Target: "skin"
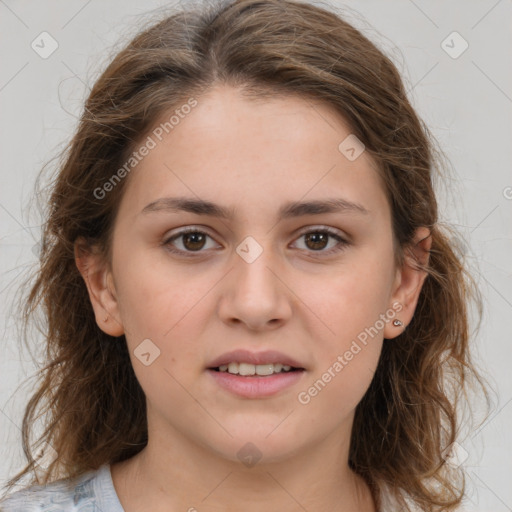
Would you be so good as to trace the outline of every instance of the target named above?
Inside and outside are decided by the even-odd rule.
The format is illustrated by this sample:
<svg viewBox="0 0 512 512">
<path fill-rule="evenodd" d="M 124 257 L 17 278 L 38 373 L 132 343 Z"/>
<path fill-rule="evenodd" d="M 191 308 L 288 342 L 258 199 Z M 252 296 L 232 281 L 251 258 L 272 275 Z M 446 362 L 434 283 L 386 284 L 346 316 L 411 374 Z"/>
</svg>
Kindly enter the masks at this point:
<svg viewBox="0 0 512 512">
<path fill-rule="evenodd" d="M 330 106 L 290 96 L 255 102 L 247 100 L 235 89 L 220 85 L 198 100 L 198 105 L 138 165 L 130 175 L 115 222 L 111 264 L 105 263 L 97 254 L 76 252 L 76 263 L 87 284 L 98 326 L 113 337 L 125 334 L 134 371 L 147 398 L 149 443 L 139 455 L 111 467 L 115 489 L 126 512 L 140 510 L 169 511 L 257 511 L 261 510 L 367 512 L 376 510 L 367 486 L 347 465 L 354 411 L 370 384 L 384 343 L 392 343 L 405 327 L 395 327 L 391 321 L 305 406 L 296 398 L 326 372 L 364 329 L 373 325 L 396 302 L 403 308 L 396 316 L 406 325 L 411 321 L 426 274 L 407 263 L 400 269 L 394 263 L 390 208 L 373 162 L 367 152 L 350 162 L 337 147 L 352 131 Z M 239 398 L 220 388 L 205 371 L 208 363 L 223 353 L 240 347 L 257 352 L 273 348 L 296 358 L 306 369 L 298 383 L 274 396 L 261 399 Z M 236 209 L 233 221 L 185 212 L 159 211 L 141 215 L 142 208 L 158 198 L 180 196 L 200 198 Z M 275 221 L 279 206 L 289 201 L 322 199 L 338 197 L 363 205 L 370 213 L 336 212 Z M 334 237 L 319 249 L 300 232 L 309 227 L 311 232 L 329 226 L 350 243 L 338 252 L 328 252 L 339 243 Z M 162 243 L 184 226 L 193 226 L 209 235 L 199 253 L 189 249 L 202 246 L 182 236 L 166 246 Z M 160 349 L 160 355 L 147 367 L 133 354 L 139 343 L 148 338 Z M 236 253 L 236 248 L 248 235 L 254 238 L 264 251 L 250 264 Z M 252 467 L 245 467 L 236 454 L 248 441 L 255 445 L 262 458 Z M 427 264 L 430 244 L 426 227 L 416 231 L 416 258 Z M 189 258 L 168 252 L 169 246 L 193 254 Z"/>
</svg>

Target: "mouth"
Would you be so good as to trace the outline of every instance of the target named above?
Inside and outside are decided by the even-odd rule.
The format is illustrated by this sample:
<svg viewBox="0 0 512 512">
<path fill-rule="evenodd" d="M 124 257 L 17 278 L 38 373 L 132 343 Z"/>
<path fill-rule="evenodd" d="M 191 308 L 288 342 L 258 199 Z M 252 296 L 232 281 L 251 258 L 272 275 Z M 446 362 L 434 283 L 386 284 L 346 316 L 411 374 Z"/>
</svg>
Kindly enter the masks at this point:
<svg viewBox="0 0 512 512">
<path fill-rule="evenodd" d="M 224 364 L 217 367 L 207 368 L 210 370 L 219 372 L 248 377 L 254 376 L 263 377 L 283 373 L 304 371 L 304 368 L 298 367 L 293 367 L 293 366 L 281 363 L 254 364 L 243 362 L 231 362 L 228 364 Z"/>
<path fill-rule="evenodd" d="M 259 352 L 252 352 L 248 350 L 238 349 L 224 354 L 211 361 L 207 368 L 213 370 L 248 376 L 253 375 L 268 375 L 272 373 L 278 373 L 283 371 L 304 370 L 305 366 L 301 363 L 293 358 L 283 353 L 274 350 L 270 350 Z"/>
<path fill-rule="evenodd" d="M 244 350 L 238 350 L 223 355 L 211 362 L 206 369 L 215 384 L 224 390 L 239 397 L 252 399 L 270 397 L 292 387 L 306 374 L 306 368 L 296 360 L 279 352 L 269 351 L 255 353 Z"/>
</svg>

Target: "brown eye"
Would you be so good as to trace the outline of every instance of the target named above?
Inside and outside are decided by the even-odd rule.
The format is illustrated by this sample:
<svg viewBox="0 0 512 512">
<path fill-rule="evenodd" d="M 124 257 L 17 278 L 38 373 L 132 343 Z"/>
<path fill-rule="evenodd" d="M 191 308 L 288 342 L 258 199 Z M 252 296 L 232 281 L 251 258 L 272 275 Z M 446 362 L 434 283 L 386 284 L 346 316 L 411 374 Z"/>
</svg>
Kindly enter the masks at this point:
<svg viewBox="0 0 512 512">
<path fill-rule="evenodd" d="M 313 232 L 305 235 L 306 244 L 310 249 L 315 250 L 322 250 L 327 246 L 330 235 L 320 232 Z"/>
<path fill-rule="evenodd" d="M 310 252 L 317 252 L 323 255 L 327 255 L 341 251 L 351 244 L 339 235 L 337 231 L 331 229 L 326 227 L 316 229 L 309 229 L 309 231 L 304 232 L 300 235 L 298 240 L 303 239 L 304 241 L 304 247 L 300 247 L 298 248 Z M 332 239 L 333 243 L 328 247 Z"/>
<path fill-rule="evenodd" d="M 202 249 L 205 244 L 206 237 L 203 233 L 197 232 L 191 232 L 193 233 L 188 233 L 181 235 L 183 242 L 184 247 L 188 250 L 195 251 Z"/>
<path fill-rule="evenodd" d="M 171 252 L 185 256 L 191 256 L 195 253 L 207 253 L 206 249 L 214 248 L 214 244 L 208 247 L 208 239 L 213 240 L 211 236 L 206 233 L 201 231 L 196 228 L 189 228 L 180 231 L 167 239 L 162 243 Z"/>
</svg>

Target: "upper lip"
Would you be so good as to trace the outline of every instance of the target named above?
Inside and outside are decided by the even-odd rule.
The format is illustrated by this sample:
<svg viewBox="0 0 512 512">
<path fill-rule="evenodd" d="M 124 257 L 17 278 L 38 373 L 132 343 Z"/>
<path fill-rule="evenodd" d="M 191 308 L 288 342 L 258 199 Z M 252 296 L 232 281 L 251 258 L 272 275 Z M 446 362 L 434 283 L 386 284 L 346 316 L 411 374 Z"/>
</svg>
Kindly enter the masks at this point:
<svg viewBox="0 0 512 512">
<path fill-rule="evenodd" d="M 296 368 L 304 368 L 302 364 L 294 359 L 278 351 L 273 350 L 258 352 L 253 352 L 242 349 L 237 349 L 223 354 L 209 363 L 208 368 L 217 368 L 222 365 L 226 365 L 232 362 L 247 363 L 258 365 L 278 363 Z"/>
</svg>

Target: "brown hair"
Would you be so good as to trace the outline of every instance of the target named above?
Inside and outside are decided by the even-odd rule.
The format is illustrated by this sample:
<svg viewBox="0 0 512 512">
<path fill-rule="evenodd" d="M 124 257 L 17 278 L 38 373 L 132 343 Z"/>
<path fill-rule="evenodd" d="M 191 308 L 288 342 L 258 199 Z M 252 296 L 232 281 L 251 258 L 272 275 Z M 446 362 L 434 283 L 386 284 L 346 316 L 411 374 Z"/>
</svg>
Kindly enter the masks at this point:
<svg viewBox="0 0 512 512">
<path fill-rule="evenodd" d="M 414 112 L 395 64 L 364 35 L 329 9 L 290 0 L 239 0 L 192 7 L 172 14 L 140 33 L 116 56 L 96 82 L 86 102 L 76 133 L 61 160 L 59 172 L 50 188 L 51 196 L 43 233 L 39 268 L 22 312 L 25 326 L 41 304 L 44 312 L 47 365 L 40 372 L 38 386 L 25 411 L 22 428 L 23 449 L 29 463 L 8 483 L 9 487 L 36 468 L 29 439 L 35 418 L 45 417 L 45 429 L 37 444 L 48 443 L 59 453 L 44 475 L 43 484 L 59 477 L 73 477 L 101 465 L 126 460 L 142 450 L 147 442 L 145 396 L 133 372 L 125 340 L 113 338 L 98 328 L 84 281 L 75 265 L 74 246 L 80 236 L 101 249 L 108 258 L 113 223 L 127 179 L 122 180 L 101 200 L 93 192 L 108 181 L 164 112 L 186 102 L 191 97 L 199 98 L 218 83 L 236 87 L 250 99 L 291 95 L 327 103 L 343 117 L 377 163 L 391 207 L 397 260 L 400 264 L 418 226 L 430 227 L 432 244 L 426 278 L 412 322 L 398 338 L 385 344 L 371 385 L 356 410 L 349 459 L 350 467 L 368 482 L 379 504 L 379 489 L 385 484 L 406 511 L 409 498 L 424 511 L 453 510 L 462 500 L 465 478 L 443 461 L 443 449 L 455 441 L 460 429 L 458 405 L 473 381 L 486 388 L 469 355 L 470 302 L 481 305 L 480 296 L 460 254 L 454 249 L 450 231 L 439 223 L 433 178 L 443 160 L 428 129 Z"/>
</svg>

